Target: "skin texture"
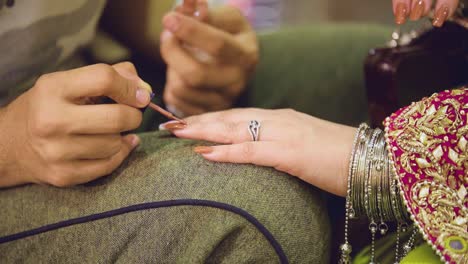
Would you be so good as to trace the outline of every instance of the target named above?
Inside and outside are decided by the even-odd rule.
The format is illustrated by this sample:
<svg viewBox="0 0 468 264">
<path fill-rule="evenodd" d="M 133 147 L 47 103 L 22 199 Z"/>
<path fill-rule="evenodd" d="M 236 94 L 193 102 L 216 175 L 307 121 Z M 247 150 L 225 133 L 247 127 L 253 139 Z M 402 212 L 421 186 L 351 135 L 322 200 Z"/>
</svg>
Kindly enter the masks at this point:
<svg viewBox="0 0 468 264">
<path fill-rule="evenodd" d="M 167 77 L 167 82 L 164 95 L 164 99 L 167 105 L 184 115 L 200 114 L 205 112 L 226 109 L 232 106 L 235 101 L 244 89 L 249 78 L 258 61 L 258 44 L 255 33 L 247 21 L 238 10 L 232 7 L 224 7 L 214 10 L 207 11 L 204 0 L 197 3 L 202 6 L 197 8 L 194 1 L 186 1 L 184 5 L 176 8 L 176 12 L 171 12 L 165 16 L 163 20 L 164 30 L 161 36 L 161 54 L 168 66 Z M 198 9 L 198 16 L 188 15 Z"/>
<path fill-rule="evenodd" d="M 293 110 L 234 109 L 226 111 L 210 113 L 187 118 L 187 126 L 182 125 L 175 122 L 167 123 L 162 126 L 180 138 L 203 140 L 218 143 L 218 146 L 204 146 L 198 147 L 194 150 L 208 160 L 219 162 L 244 163 L 271 167 L 297 177 L 317 187 L 336 195 L 345 196 L 348 171 L 353 139 L 356 129 L 354 128 L 325 121 Z M 253 142 L 247 128 L 251 119 L 257 120 L 261 123 L 260 134 L 260 141 Z"/>
<path fill-rule="evenodd" d="M 442 26 L 446 19 L 450 17 L 454 14 L 457 7 L 459 3 L 459 0 L 399 0 L 393 0 L 393 11 L 395 15 L 395 22 L 398 24 L 404 24 L 408 18 L 412 20 L 417 20 L 426 16 L 431 12 L 429 11 L 434 11 L 434 17 L 433 24 L 438 27 Z M 444 14 L 443 10 L 446 10 L 446 14 Z"/>
<path fill-rule="evenodd" d="M 121 63 L 113 66 L 101 64 L 43 75 L 30 90 L 19 97 L 0 112 L 0 128 L 2 132 L 2 139 L 0 143 L 0 188 L 29 183 L 40 183 L 63 187 L 87 182 L 110 173 L 120 164 L 139 143 L 139 138 L 135 135 L 123 136 L 119 133 L 138 128 L 142 119 L 142 113 L 138 108 L 146 107 L 150 100 L 148 85 L 141 81 L 131 63 Z M 105 95 L 118 103 L 108 104 L 93 104 Z"/>
</svg>

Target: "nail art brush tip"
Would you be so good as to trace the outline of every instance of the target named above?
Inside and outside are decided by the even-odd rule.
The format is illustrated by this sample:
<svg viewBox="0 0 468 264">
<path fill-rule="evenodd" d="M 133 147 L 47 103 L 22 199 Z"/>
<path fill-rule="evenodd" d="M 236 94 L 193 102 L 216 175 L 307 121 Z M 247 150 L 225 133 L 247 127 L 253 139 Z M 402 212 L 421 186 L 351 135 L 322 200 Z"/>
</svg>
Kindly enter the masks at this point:
<svg viewBox="0 0 468 264">
<path fill-rule="evenodd" d="M 187 124 L 186 121 L 179 118 L 175 116 L 175 115 L 159 106 L 151 102 L 148 106 L 155 111 L 158 112 L 164 116 L 170 119 L 176 120 L 177 121 L 185 125 Z"/>
</svg>

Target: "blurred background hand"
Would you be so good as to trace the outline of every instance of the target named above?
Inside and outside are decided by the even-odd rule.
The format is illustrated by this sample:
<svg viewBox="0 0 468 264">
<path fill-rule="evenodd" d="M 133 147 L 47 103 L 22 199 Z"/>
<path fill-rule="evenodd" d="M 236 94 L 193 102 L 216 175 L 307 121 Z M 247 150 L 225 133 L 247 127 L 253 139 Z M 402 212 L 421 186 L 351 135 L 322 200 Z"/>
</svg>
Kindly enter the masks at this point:
<svg viewBox="0 0 468 264">
<path fill-rule="evenodd" d="M 404 24 L 408 18 L 412 20 L 417 20 L 428 15 L 430 11 L 434 11 L 433 25 L 437 27 L 441 27 L 446 20 L 454 14 L 459 3 L 459 0 L 435 0 L 437 1 L 429 0 L 393 0 L 393 10 L 395 17 L 395 22 L 398 24 Z"/>
<path fill-rule="evenodd" d="M 187 9 L 178 8 L 179 11 L 168 13 L 163 20 L 164 30 L 161 36 L 161 54 L 168 66 L 167 75 L 167 81 L 164 94 L 164 100 L 168 108 L 180 115 L 190 115 L 230 108 L 245 88 L 246 84 L 258 61 L 258 42 L 254 31 L 245 17 L 235 7 L 224 6 L 216 9 L 199 12 L 199 16 L 187 15 Z"/>
</svg>

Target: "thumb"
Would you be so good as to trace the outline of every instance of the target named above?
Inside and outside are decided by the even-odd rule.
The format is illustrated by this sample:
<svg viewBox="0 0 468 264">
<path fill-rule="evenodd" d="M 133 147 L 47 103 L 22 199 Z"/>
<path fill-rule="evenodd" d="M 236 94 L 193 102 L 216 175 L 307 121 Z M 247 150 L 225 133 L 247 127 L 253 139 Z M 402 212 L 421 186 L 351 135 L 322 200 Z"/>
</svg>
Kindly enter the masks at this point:
<svg viewBox="0 0 468 264">
<path fill-rule="evenodd" d="M 137 74 L 130 71 L 125 71 L 125 76 L 119 73 L 124 71 L 118 67 L 119 71 L 113 66 L 102 64 L 97 64 L 59 73 L 56 78 L 67 85 L 67 89 L 64 89 L 63 95 L 70 100 L 76 100 L 77 98 L 106 96 L 118 103 L 128 105 L 137 108 L 142 108 L 148 105 L 150 101 L 150 92 L 149 85 L 143 84 Z"/>
<path fill-rule="evenodd" d="M 142 107 L 147 106 L 151 99 L 151 96 L 153 96 L 153 91 L 151 86 L 146 82 L 139 77 L 135 67 L 134 67 L 132 63 L 126 62 L 116 64 L 112 66 L 117 72 L 119 74 L 124 78 L 131 81 L 136 82 L 136 92 L 134 93 L 137 100 L 137 105 L 132 106 L 140 106 Z M 129 91 L 128 98 L 132 96 L 133 91 Z M 122 103 L 127 99 L 122 97 L 123 101 L 119 101 L 117 102 Z M 123 91 L 122 96 L 126 95 L 125 91 Z M 149 99 L 147 98 L 149 93 Z"/>
<path fill-rule="evenodd" d="M 141 86 L 139 79 L 130 79 L 126 78 L 119 74 L 115 74 L 118 75 L 115 79 L 114 84 L 107 89 L 105 95 L 109 97 L 119 104 L 125 104 L 133 107 L 140 108 L 146 107 L 150 103 L 151 97 L 149 90 Z"/>
<path fill-rule="evenodd" d="M 132 63 L 128 62 L 124 62 L 116 64 L 112 65 L 112 66 L 119 74 L 128 79 L 132 79 L 138 81 L 139 88 L 143 88 L 147 90 L 150 94 L 153 93 L 153 90 L 150 84 L 149 84 L 139 77 L 137 71 L 135 67 Z"/>
</svg>

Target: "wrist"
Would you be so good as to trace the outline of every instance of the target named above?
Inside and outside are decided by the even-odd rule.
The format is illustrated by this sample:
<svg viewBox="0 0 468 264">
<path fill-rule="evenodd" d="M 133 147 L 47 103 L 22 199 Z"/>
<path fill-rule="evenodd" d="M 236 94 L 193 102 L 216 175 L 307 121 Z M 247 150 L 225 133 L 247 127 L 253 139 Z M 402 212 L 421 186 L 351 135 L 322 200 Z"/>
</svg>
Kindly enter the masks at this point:
<svg viewBox="0 0 468 264">
<path fill-rule="evenodd" d="M 8 159 L 7 143 L 6 142 L 7 138 L 9 138 L 6 132 L 5 122 L 6 116 L 7 110 L 8 112 L 7 106 L 0 108 L 0 131 L 2 131 L 2 136 L 0 139 L 0 188 L 8 186 L 7 182 L 9 182 L 7 179 L 9 178 L 8 173 L 9 162 Z"/>
<path fill-rule="evenodd" d="M 343 135 L 344 140 L 342 144 L 343 148 L 343 153 L 339 168 L 338 174 L 341 180 L 340 184 L 340 188 L 342 191 L 339 195 L 343 197 L 346 196 L 346 192 L 348 188 L 348 178 L 350 167 L 350 159 L 352 159 L 353 151 L 353 142 L 358 129 L 353 127 L 346 127 L 346 130 L 344 130 L 344 137 Z"/>
<path fill-rule="evenodd" d="M 18 122 L 17 117 L 10 118 L 11 112 L 11 106 L 14 102 L 7 106 L 0 108 L 0 130 L 2 134 L 0 138 L 0 188 L 10 187 L 27 183 L 27 180 L 22 179 L 21 175 L 25 175 L 18 171 L 17 166 L 18 161 L 17 154 L 15 150 L 15 145 L 13 142 L 15 139 L 14 135 L 19 132 L 15 126 Z M 12 130 L 14 134 L 10 133 Z"/>
<path fill-rule="evenodd" d="M 390 161 L 387 155 L 386 144 L 383 131 L 379 129 L 371 129 L 367 126 L 361 126 L 355 141 L 352 152 L 350 166 L 347 189 L 349 194 L 348 198 L 356 217 L 363 216 L 373 221 L 397 221 L 401 223 L 408 221 L 408 219 L 403 202 L 398 190 L 397 183 L 394 176 Z"/>
</svg>

